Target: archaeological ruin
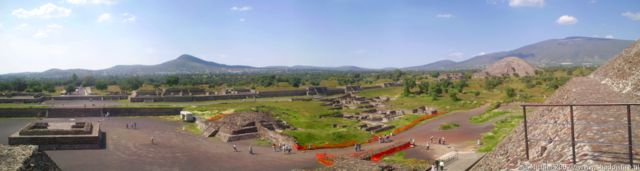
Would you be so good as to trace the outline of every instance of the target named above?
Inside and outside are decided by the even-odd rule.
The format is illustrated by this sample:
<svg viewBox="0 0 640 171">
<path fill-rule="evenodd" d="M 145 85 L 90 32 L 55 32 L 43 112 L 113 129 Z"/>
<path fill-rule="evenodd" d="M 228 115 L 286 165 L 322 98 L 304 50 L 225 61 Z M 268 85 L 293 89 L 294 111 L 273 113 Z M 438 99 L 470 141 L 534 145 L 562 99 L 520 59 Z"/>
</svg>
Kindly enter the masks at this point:
<svg viewBox="0 0 640 171">
<path fill-rule="evenodd" d="M 17 132 L 8 137 L 9 145 L 37 145 L 41 149 L 51 150 L 66 149 L 96 149 L 103 148 L 106 142 L 104 134 L 100 128 L 100 124 L 95 122 L 34 122 L 27 125 Z"/>
</svg>

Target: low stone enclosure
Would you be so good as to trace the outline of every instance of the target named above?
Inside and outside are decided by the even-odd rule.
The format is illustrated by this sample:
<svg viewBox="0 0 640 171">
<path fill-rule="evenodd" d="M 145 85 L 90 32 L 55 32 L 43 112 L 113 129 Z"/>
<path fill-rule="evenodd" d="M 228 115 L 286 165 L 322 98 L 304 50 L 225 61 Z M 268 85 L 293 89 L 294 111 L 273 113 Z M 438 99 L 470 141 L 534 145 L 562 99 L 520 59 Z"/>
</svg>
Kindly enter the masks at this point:
<svg viewBox="0 0 640 171">
<path fill-rule="evenodd" d="M 210 121 L 198 120 L 197 122 L 205 137 L 219 137 L 222 141 L 227 142 L 249 139 L 261 137 L 277 144 L 287 144 L 291 145 L 296 144 L 295 138 L 279 133 L 286 129 L 295 129 L 281 121 L 277 120 L 271 117 L 269 113 L 255 112 L 244 112 L 242 113 L 237 113 L 226 115 L 221 119 L 214 121 Z"/>
<path fill-rule="evenodd" d="M 383 88 L 388 87 L 401 86 L 401 83 L 391 82 L 390 83 L 386 83 L 376 86 L 368 86 L 364 87 L 356 86 L 347 86 L 339 88 L 316 87 L 308 87 L 304 89 L 281 90 L 263 91 L 259 91 L 248 89 L 239 89 L 235 88 L 226 90 L 221 93 L 215 94 L 203 92 L 201 90 L 197 90 L 198 93 L 183 93 L 186 92 L 191 92 L 191 90 L 184 90 L 173 92 L 169 94 L 159 91 L 134 91 L 130 97 L 128 98 L 130 102 L 178 102 L 199 101 L 222 100 L 240 99 L 259 98 L 277 97 L 298 96 L 325 96 L 349 93 L 351 93 L 363 90 Z"/>
<path fill-rule="evenodd" d="M 106 140 L 104 134 L 100 129 L 99 123 L 85 122 L 34 122 L 27 125 L 17 132 L 8 137 L 9 145 L 38 145 L 40 149 L 45 150 L 76 149 L 100 149 L 105 147 Z"/>
<path fill-rule="evenodd" d="M 0 108 L 0 117 L 44 117 L 53 118 L 76 117 L 105 117 L 108 113 L 108 116 L 112 117 L 125 116 L 157 116 L 178 115 L 183 108 L 179 107 L 173 107 L 169 108 L 165 107 L 159 108 L 147 107 L 141 108 L 135 107 L 131 108 L 115 107 L 109 107 L 105 108 Z"/>
</svg>

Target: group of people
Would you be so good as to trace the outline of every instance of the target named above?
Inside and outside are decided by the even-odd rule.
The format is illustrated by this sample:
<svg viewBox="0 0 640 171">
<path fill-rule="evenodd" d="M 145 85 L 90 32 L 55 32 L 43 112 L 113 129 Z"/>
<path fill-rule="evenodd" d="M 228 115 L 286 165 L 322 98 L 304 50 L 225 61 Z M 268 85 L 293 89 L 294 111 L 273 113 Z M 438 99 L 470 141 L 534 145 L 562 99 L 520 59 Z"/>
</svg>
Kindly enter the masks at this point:
<svg viewBox="0 0 640 171">
<path fill-rule="evenodd" d="M 290 145 L 284 144 L 277 145 L 274 143 L 273 142 L 272 147 L 275 153 L 276 152 L 280 152 L 280 151 L 284 153 L 290 154 L 292 150 L 292 147 Z"/>
<path fill-rule="evenodd" d="M 443 161 L 435 160 L 433 164 L 431 166 L 431 171 L 444 171 L 444 163 Z"/>
<path fill-rule="evenodd" d="M 362 148 L 361 144 L 355 144 L 354 147 L 355 152 L 358 152 L 362 150 L 361 146 Z"/>
<path fill-rule="evenodd" d="M 445 145 L 446 145 L 446 138 L 444 137 L 439 137 L 439 138 L 432 136 L 431 135 L 429 143 L 433 143 L 434 142 L 434 138 L 436 138 L 438 139 L 438 144 Z"/>
<path fill-rule="evenodd" d="M 392 135 L 390 134 L 391 135 L 387 135 L 378 137 L 379 144 L 380 143 L 387 143 L 392 141 L 391 138 Z"/>
<path fill-rule="evenodd" d="M 132 128 L 133 129 L 137 129 L 137 123 L 135 122 L 130 123 L 132 122 L 128 123 L 127 122 L 126 127 L 127 129 Z"/>
</svg>

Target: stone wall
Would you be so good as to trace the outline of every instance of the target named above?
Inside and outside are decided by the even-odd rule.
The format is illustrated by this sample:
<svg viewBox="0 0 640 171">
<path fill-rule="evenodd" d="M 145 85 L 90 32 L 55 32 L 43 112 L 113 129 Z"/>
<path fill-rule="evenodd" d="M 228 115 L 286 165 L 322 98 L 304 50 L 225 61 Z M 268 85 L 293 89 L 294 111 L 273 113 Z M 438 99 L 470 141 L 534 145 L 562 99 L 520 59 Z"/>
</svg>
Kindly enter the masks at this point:
<svg viewBox="0 0 640 171">
<path fill-rule="evenodd" d="M 72 96 L 51 96 L 45 97 L 45 100 L 118 100 L 127 99 L 128 96 L 124 95 L 106 95 L 100 96 L 100 95 L 80 96 L 76 96 L 70 95 Z"/>
<path fill-rule="evenodd" d="M 259 91 L 257 97 L 277 97 L 294 96 L 303 96 L 307 95 L 307 91 L 303 89 L 297 89 L 295 90 L 288 90 L 270 91 Z"/>
<path fill-rule="evenodd" d="M 257 127 L 259 136 L 270 141 L 271 142 L 277 144 L 286 144 L 290 145 L 297 144 L 297 141 L 293 137 L 286 135 L 281 134 L 275 131 L 270 130 L 259 124 Z"/>
<path fill-rule="evenodd" d="M 38 103 L 44 101 L 45 98 L 41 97 L 36 97 L 38 98 L 0 98 L 0 103 Z"/>
<path fill-rule="evenodd" d="M 103 117 L 107 112 L 111 116 L 154 116 L 177 115 L 182 111 L 182 108 L 154 108 L 151 107 L 147 108 L 0 108 L 0 117 L 35 117 L 39 116 L 44 117 L 58 118 L 63 117 Z"/>
<path fill-rule="evenodd" d="M 14 146 L 8 146 L 0 144 L 0 170 L 38 170 L 57 171 L 61 170 L 46 153 L 39 150 L 37 146 L 26 145 Z"/>
</svg>

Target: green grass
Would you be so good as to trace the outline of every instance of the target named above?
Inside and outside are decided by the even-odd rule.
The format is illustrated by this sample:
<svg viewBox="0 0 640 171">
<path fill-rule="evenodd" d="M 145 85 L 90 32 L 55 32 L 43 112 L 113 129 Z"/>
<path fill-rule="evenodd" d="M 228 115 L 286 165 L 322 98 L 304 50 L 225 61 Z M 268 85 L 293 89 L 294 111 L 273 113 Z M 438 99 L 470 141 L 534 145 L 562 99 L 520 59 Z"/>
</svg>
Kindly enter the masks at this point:
<svg viewBox="0 0 640 171">
<path fill-rule="evenodd" d="M 383 162 L 393 164 L 397 164 L 406 167 L 415 169 L 422 170 L 428 166 L 430 166 L 428 161 L 424 160 L 421 160 L 413 158 L 406 158 L 406 153 L 403 151 L 395 153 L 395 154 L 383 157 Z"/>
<path fill-rule="evenodd" d="M 456 128 L 460 127 L 459 126 L 459 124 L 455 123 L 445 123 L 439 126 L 440 131 L 441 130 L 448 130 Z"/>
<path fill-rule="evenodd" d="M 0 103 L 0 108 L 45 108 L 49 107 L 47 105 L 43 105 L 35 103 Z"/>
<path fill-rule="evenodd" d="M 487 133 L 483 134 L 482 139 L 482 144 L 477 151 L 481 152 L 489 152 L 493 150 L 498 143 L 518 125 L 523 120 L 523 116 L 519 114 L 512 113 L 506 118 L 494 123 L 494 129 Z"/>
<path fill-rule="evenodd" d="M 341 118 L 329 117 L 319 117 L 325 115 L 331 115 L 338 112 L 330 110 L 319 102 L 312 101 L 308 102 L 271 101 L 270 101 L 252 101 L 248 102 L 240 102 L 213 104 L 201 106 L 187 107 L 187 110 L 198 111 L 207 111 L 214 114 L 221 113 L 248 111 L 252 111 L 257 109 L 270 112 L 275 117 L 284 120 L 289 124 L 297 128 L 297 130 L 288 130 L 283 133 L 293 136 L 301 144 L 306 144 L 311 143 L 315 144 L 334 143 L 339 143 L 351 141 L 363 142 L 369 138 L 370 134 L 357 128 L 358 123 L 355 121 Z M 334 129 L 333 124 L 340 125 Z M 197 111 L 194 115 L 201 116 Z"/>
<path fill-rule="evenodd" d="M 495 118 L 502 116 L 510 112 L 506 111 L 500 110 L 491 110 L 493 111 L 486 112 L 479 115 L 473 116 L 469 118 L 469 121 L 472 123 L 484 123 Z"/>
<path fill-rule="evenodd" d="M 183 125 L 183 129 L 188 132 L 195 135 L 202 135 L 202 132 L 199 128 L 198 130 L 197 124 L 193 123 L 184 123 Z"/>
<path fill-rule="evenodd" d="M 390 88 L 372 89 L 366 90 L 358 92 L 357 95 L 364 97 L 371 98 L 380 96 L 393 97 L 400 95 L 402 92 L 402 87 L 388 87 Z"/>
</svg>

